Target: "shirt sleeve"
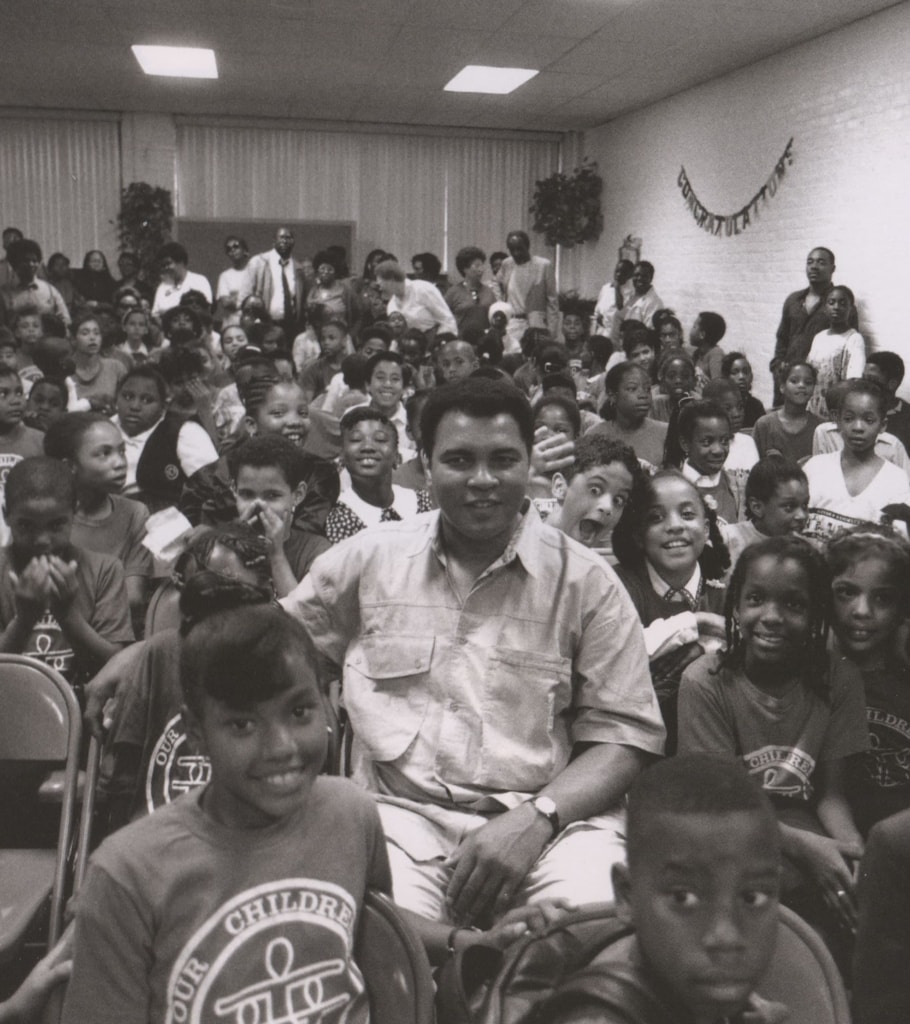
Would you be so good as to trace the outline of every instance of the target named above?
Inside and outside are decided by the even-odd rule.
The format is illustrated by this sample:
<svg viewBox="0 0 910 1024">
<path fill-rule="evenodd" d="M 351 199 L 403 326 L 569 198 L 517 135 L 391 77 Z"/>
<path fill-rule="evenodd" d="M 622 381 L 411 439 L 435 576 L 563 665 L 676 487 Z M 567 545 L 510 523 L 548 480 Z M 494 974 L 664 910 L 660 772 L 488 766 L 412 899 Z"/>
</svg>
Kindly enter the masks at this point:
<svg viewBox="0 0 910 1024">
<path fill-rule="evenodd" d="M 164 284 L 160 284 L 156 290 L 153 302 L 152 311 L 152 315 L 156 317 L 160 316 L 163 311 L 162 304 L 164 296 L 165 286 Z"/>
<path fill-rule="evenodd" d="M 187 477 L 191 477 L 202 468 L 218 461 L 218 454 L 213 442 L 206 431 L 200 424 L 188 420 L 180 429 L 177 440 L 177 455 L 181 468 Z"/>
<path fill-rule="evenodd" d="M 63 1024 L 146 1024 L 150 1019 L 151 995 L 148 980 L 152 965 L 152 926 L 145 908 L 141 908 L 135 898 L 99 867 L 90 865 L 85 884 L 80 896 L 75 925 L 73 973 L 68 984 L 62 1017 Z"/>
<path fill-rule="evenodd" d="M 111 643 L 130 643 L 135 639 L 131 622 L 129 604 L 123 567 L 117 558 L 105 558 L 98 571 L 94 589 L 94 606 L 88 621 L 97 634 Z"/>
<path fill-rule="evenodd" d="M 658 754 L 662 753 L 666 734 L 650 674 L 642 627 L 632 602 L 621 583 L 614 576 L 614 581 L 606 580 L 606 587 L 592 600 L 593 614 L 582 632 L 573 663 L 576 717 L 571 732 L 573 742 L 611 742 Z"/>
<path fill-rule="evenodd" d="M 870 744 L 866 714 L 863 681 L 857 669 L 849 661 L 839 659 L 833 665 L 831 675 L 831 715 L 818 760 L 836 760 L 869 749 Z"/>
<path fill-rule="evenodd" d="M 431 284 L 426 290 L 422 290 L 422 300 L 437 322 L 439 332 L 457 334 L 458 332 L 456 321 L 450 309 L 438 288 Z"/>
<path fill-rule="evenodd" d="M 151 552 L 143 546 L 142 541 L 146 533 L 146 523 L 148 519 L 148 509 L 140 502 L 132 502 L 133 508 L 129 509 L 130 514 L 127 530 L 127 547 L 124 553 L 123 563 L 125 576 L 151 577 L 153 566 Z"/>
<path fill-rule="evenodd" d="M 361 573 L 363 568 L 363 538 L 359 535 L 334 546 L 316 559 L 310 571 L 292 592 L 279 602 L 285 610 L 303 624 L 319 651 L 336 665 L 341 666 L 349 644 L 358 633 L 360 624 L 359 590 Z"/>
<path fill-rule="evenodd" d="M 71 324 L 71 317 L 67 306 L 60 292 L 52 285 L 48 284 L 52 301 L 54 306 L 54 311 L 63 321 L 69 327 Z"/>
<path fill-rule="evenodd" d="M 210 304 L 213 300 L 211 284 L 205 276 L 200 274 L 193 274 L 191 279 L 193 290 L 197 290 L 206 296 Z"/>
<path fill-rule="evenodd" d="M 712 753 L 738 756 L 742 753 L 737 748 L 734 723 L 721 694 L 722 678 L 720 672 L 713 676 L 709 673 L 716 668 L 716 658 L 704 655 L 685 670 L 682 677 L 678 698 L 678 753 Z"/>
<path fill-rule="evenodd" d="M 845 356 L 844 379 L 853 379 L 861 377 L 865 368 L 866 358 L 865 342 L 863 336 L 854 330 L 845 344 Z"/>
</svg>

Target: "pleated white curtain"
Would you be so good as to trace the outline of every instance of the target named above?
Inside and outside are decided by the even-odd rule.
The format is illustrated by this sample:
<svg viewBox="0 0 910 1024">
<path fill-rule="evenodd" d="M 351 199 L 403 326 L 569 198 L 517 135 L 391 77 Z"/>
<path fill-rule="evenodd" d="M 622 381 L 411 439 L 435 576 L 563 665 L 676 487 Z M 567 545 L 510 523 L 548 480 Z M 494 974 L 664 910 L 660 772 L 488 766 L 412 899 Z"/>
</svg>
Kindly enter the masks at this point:
<svg viewBox="0 0 910 1024">
<path fill-rule="evenodd" d="M 543 253 L 543 239 L 530 231 L 531 218 L 528 212 L 536 181 L 553 173 L 557 168 L 558 151 L 556 143 L 543 141 L 478 138 L 450 139 L 447 159 L 448 265 L 454 272 L 454 256 L 458 249 L 469 244 L 478 245 L 486 251 L 505 250 L 505 240 L 509 230 L 524 229 L 532 236 L 532 251 Z"/>
<path fill-rule="evenodd" d="M 0 218 L 3 226 L 16 226 L 42 246 L 45 259 L 56 250 L 68 255 L 74 267 L 80 267 L 86 251 L 99 248 L 106 254 L 116 277 L 116 218 L 119 207 L 121 182 L 119 128 L 116 120 L 82 119 L 2 116 L 0 120 Z"/>
<path fill-rule="evenodd" d="M 557 158 L 556 143 L 521 139 L 494 139 L 433 135 L 351 132 L 180 124 L 177 139 L 178 216 L 194 219 L 262 219 L 337 220 L 355 222 L 356 251 L 351 254 L 351 266 L 357 269 L 368 250 L 378 246 L 395 253 L 404 263 L 417 251 L 428 250 L 437 254 L 454 273 L 454 254 L 462 245 L 477 244 L 490 250 L 503 247 L 508 229 L 528 224 L 527 209 L 535 180 L 554 171 Z"/>
</svg>

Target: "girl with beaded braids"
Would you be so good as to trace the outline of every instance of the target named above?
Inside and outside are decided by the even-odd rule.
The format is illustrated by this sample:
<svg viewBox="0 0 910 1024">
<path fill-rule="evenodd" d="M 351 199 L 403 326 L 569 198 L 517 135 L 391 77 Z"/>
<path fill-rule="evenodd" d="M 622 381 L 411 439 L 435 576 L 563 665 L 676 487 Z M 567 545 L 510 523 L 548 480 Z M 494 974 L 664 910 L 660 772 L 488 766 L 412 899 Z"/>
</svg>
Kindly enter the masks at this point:
<svg viewBox="0 0 910 1024">
<path fill-rule="evenodd" d="M 718 645 L 723 635 L 724 575 L 729 564 L 729 555 L 718 530 L 717 518 L 696 487 L 675 470 L 665 470 L 643 479 L 633 490 L 629 504 L 612 535 L 613 551 L 619 562 L 617 573 L 630 595 L 643 624 L 652 678 L 668 730 L 667 751 L 674 750 L 676 697 L 683 668 L 710 646 Z"/>
<path fill-rule="evenodd" d="M 147 813 L 206 781 L 207 769 L 188 747 L 180 710 L 183 699 L 179 684 L 179 636 L 176 628 L 158 630 L 143 643 L 134 645 L 131 665 L 123 670 L 124 683 L 117 688 L 116 707 L 106 741 L 101 787 L 107 797 L 108 825 L 111 830 Z M 185 630 L 203 615 L 225 607 L 249 606 L 272 603 L 275 597 L 270 572 L 270 553 L 266 540 L 247 523 L 235 523 L 215 529 L 199 529 L 178 560 L 172 577 L 182 594 L 192 580 L 194 597 L 185 609 L 181 601 Z"/>
<path fill-rule="evenodd" d="M 748 547 L 739 558 L 730 583 L 726 606 L 727 651 L 702 657 L 684 670 L 679 696 L 679 751 L 739 755 L 773 801 L 779 818 L 785 857 L 783 892 L 785 902 L 826 933 L 828 939 L 847 941 L 856 922 L 854 868 L 864 846 L 845 796 L 845 759 L 869 748 L 861 681 L 854 665 L 826 650 L 830 578 L 821 555 L 799 537 L 770 537 Z"/>
</svg>

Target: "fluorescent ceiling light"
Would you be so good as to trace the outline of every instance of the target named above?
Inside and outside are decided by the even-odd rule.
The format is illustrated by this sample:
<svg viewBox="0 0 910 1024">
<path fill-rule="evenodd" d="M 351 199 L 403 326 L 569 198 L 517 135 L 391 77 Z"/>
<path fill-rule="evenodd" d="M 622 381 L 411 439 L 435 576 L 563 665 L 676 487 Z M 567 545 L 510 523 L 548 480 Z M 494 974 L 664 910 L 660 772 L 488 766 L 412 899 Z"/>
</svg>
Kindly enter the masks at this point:
<svg viewBox="0 0 910 1024">
<path fill-rule="evenodd" d="M 218 79 L 218 74 L 214 50 L 204 48 L 144 45 L 133 45 L 131 49 L 145 74 L 174 77 Z"/>
<path fill-rule="evenodd" d="M 538 70 L 517 68 L 468 65 L 444 86 L 444 91 L 465 92 L 493 94 L 508 94 L 538 74 Z"/>
</svg>

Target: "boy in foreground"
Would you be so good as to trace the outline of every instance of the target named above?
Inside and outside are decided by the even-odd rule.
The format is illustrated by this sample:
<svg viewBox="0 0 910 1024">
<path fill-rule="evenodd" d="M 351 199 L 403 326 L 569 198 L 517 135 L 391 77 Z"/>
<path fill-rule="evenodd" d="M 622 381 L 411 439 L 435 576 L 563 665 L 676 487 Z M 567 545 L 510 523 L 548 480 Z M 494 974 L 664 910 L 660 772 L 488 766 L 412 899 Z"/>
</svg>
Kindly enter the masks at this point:
<svg viewBox="0 0 910 1024">
<path fill-rule="evenodd" d="M 540 1008 L 534 1020 L 551 1024 L 766 1024 L 785 1019 L 783 1008 L 760 999 L 753 992 L 769 965 L 777 935 L 780 856 L 777 824 L 770 802 L 733 759 L 700 754 L 680 756 L 660 762 L 637 778 L 629 794 L 627 829 L 627 863 L 612 867 L 618 917 L 634 931 L 613 943 L 572 976 Z"/>
</svg>

